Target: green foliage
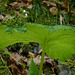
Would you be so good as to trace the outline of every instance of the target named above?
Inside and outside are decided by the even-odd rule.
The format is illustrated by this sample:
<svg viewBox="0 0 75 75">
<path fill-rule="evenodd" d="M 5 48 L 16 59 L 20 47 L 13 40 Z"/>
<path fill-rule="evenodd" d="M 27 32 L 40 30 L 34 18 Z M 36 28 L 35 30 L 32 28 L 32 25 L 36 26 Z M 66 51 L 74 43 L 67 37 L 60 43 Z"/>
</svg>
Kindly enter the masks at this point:
<svg viewBox="0 0 75 75">
<path fill-rule="evenodd" d="M 38 75 L 39 73 L 39 71 L 34 62 L 32 58 L 31 61 L 31 62 L 28 73 L 27 75 Z"/>
<path fill-rule="evenodd" d="M 0 3 L 0 14 L 2 14 L 2 11 L 5 10 L 5 6 L 3 5 L 5 5 L 1 0 Z"/>
<path fill-rule="evenodd" d="M 3 2 L 8 3 L 16 1 L 17 0 L 2 0 Z"/>
<path fill-rule="evenodd" d="M 8 34 L 6 31 L 4 34 L 4 29 L 6 28 L 5 26 L 1 26 L 0 29 L 0 37 L 1 35 L 0 40 L 0 48 L 4 48 L 9 45 L 11 45 L 17 42 L 22 42 L 26 43 L 33 42 L 38 42 L 41 46 L 41 47 L 43 50 L 42 56 L 40 69 L 39 74 L 40 75 L 41 75 L 42 68 L 43 64 L 44 56 L 45 53 L 50 57 L 61 60 L 66 60 L 66 59 L 71 57 L 73 53 L 74 55 L 75 53 L 75 32 L 74 34 L 75 27 L 67 26 L 60 25 L 58 26 L 59 25 L 53 26 L 45 26 L 38 24 L 31 24 L 27 23 L 26 25 L 27 29 L 27 32 L 23 34 L 21 34 L 18 32 L 13 32 L 12 34 Z M 53 31 L 55 33 L 52 33 Z M 52 32 L 50 32 L 51 30 Z"/>
<path fill-rule="evenodd" d="M 5 16 L 6 16 L 8 12 L 9 13 L 14 15 L 15 14 L 13 10 L 6 6 L 4 5 L 7 5 L 9 2 L 9 0 L 0 0 L 0 14 L 4 15 Z"/>
<path fill-rule="evenodd" d="M 27 23 L 33 26 L 36 25 L 34 26 L 39 26 L 43 28 L 45 28 L 49 31 L 54 32 L 61 29 L 65 30 L 69 29 L 75 31 L 75 27 L 68 26 L 64 25 L 60 25 L 50 26 L 43 25 L 34 23 L 35 24 L 31 23 Z"/>
<path fill-rule="evenodd" d="M 75 27 L 75 15 L 73 13 L 70 18 L 71 22 L 71 25 Z"/>
<path fill-rule="evenodd" d="M 32 9 L 28 9 L 28 11 L 29 11 L 27 20 L 28 22 L 32 22 L 33 23 L 34 22 L 35 23 L 47 25 L 55 25 L 56 21 L 56 20 L 55 16 L 51 15 L 48 7 L 43 6 L 40 1 L 36 0 L 34 0 L 33 3 L 33 8 Z M 33 11 L 34 11 L 34 12 L 33 13 Z"/>
<path fill-rule="evenodd" d="M 18 27 L 22 27 L 23 26 L 24 28 L 25 24 L 24 18 L 21 18 L 15 14 L 15 16 L 10 15 L 9 17 L 8 15 L 9 19 L 7 18 L 4 19 L 1 24 L 3 25 L 7 25 L 9 27 L 13 27 L 17 28 Z M 10 19 L 11 17 L 12 19 Z M 13 18 L 13 17 L 14 17 L 15 18 Z"/>
<path fill-rule="evenodd" d="M 9 53 L 11 52 L 5 51 L 4 54 L 10 55 L 10 56 L 14 54 Z"/>
<path fill-rule="evenodd" d="M 73 0 L 71 2 L 72 7 L 75 7 L 75 1 Z"/>
<path fill-rule="evenodd" d="M 41 15 L 41 5 L 39 1 L 40 0 L 34 0 L 33 3 L 33 8 L 31 9 L 29 9 L 29 13 L 28 20 L 32 22 L 35 22 L 38 16 Z M 33 13 L 33 11 L 34 11 L 34 12 Z"/>
<path fill-rule="evenodd" d="M 18 17 L 15 13 L 16 16 L 12 19 L 6 20 L 5 18 L 0 24 L 1 25 L 7 25 L 7 29 L 6 27 L 5 32 L 13 33 L 12 32 L 13 30 L 18 31 L 22 33 L 24 33 L 26 31 L 26 27 L 25 23 L 24 18 L 22 18 Z M 12 16 L 11 15 L 11 17 L 12 17 Z"/>
<path fill-rule="evenodd" d="M 26 32 L 26 27 L 21 27 L 15 28 L 11 27 L 7 27 L 5 30 L 5 32 L 7 32 L 12 33 L 14 29 L 16 32 L 18 31 L 22 33 Z"/>
<path fill-rule="evenodd" d="M 64 14 L 63 12 L 64 19 L 67 25 L 68 21 L 69 23 L 69 18 L 68 14 Z"/>
<path fill-rule="evenodd" d="M 75 38 L 75 34 L 74 31 L 71 30 L 75 30 L 75 27 L 67 26 L 60 25 L 58 26 L 59 25 L 55 26 L 45 26 L 38 24 L 28 24 L 30 23 L 26 24 L 27 30 L 27 32 L 23 34 L 18 33 L 20 32 L 14 32 L 14 30 L 12 34 L 8 34 L 6 31 L 4 34 L 4 29 L 6 29 L 6 28 L 5 26 L 1 26 L 0 29 L 0 33 L 1 31 L 0 36 L 1 36 L 0 39 L 1 42 L 0 43 L 1 47 L 0 48 L 3 48 L 14 43 L 19 42 L 29 43 L 30 42 L 37 42 L 41 45 L 42 49 L 45 43 L 46 44 L 45 48 L 45 52 L 50 56 L 48 57 L 52 57 L 58 59 L 63 60 L 69 57 L 70 57 L 70 55 L 75 53 L 75 49 L 74 51 L 75 47 L 74 46 L 75 42 L 74 44 L 75 39 L 73 38 Z M 52 33 L 53 31 L 55 33 Z M 4 39 L 6 40 L 1 40 Z M 52 32 L 50 32 L 51 30 Z M 59 51 L 59 55 L 58 53 Z M 59 30 L 60 29 L 62 30 Z"/>
</svg>

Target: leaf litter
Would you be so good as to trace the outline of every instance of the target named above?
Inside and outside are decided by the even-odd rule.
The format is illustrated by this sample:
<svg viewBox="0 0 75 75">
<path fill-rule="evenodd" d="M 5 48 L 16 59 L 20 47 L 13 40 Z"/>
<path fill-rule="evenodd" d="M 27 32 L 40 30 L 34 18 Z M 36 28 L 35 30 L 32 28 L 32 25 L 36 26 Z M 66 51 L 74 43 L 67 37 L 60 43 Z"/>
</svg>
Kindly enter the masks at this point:
<svg viewBox="0 0 75 75">
<path fill-rule="evenodd" d="M 39 69 L 41 61 L 41 59 L 42 51 L 43 51 L 38 43 L 34 42 L 30 42 L 29 44 L 23 44 L 21 41 L 20 43 L 16 43 L 5 48 L 4 51 L 3 57 L 5 55 L 7 55 L 7 59 L 2 58 L 7 61 L 7 64 L 8 68 L 10 71 L 12 75 L 27 75 L 28 71 L 29 71 L 29 67 L 31 62 L 31 59 L 33 59 L 33 61 L 37 67 Z M 42 73 L 43 71 L 42 75 L 46 74 L 47 75 L 55 74 L 57 69 L 57 61 L 56 60 L 49 57 L 47 57 L 49 56 L 45 54 L 44 58 L 43 67 Z"/>
</svg>

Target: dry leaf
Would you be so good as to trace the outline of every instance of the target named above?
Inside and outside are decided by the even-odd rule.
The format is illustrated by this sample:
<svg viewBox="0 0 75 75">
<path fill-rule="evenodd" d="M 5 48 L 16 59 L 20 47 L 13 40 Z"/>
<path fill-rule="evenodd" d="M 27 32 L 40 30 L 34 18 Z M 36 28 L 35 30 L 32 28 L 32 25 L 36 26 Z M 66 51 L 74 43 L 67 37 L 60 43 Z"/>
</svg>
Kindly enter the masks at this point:
<svg viewBox="0 0 75 75">
<path fill-rule="evenodd" d="M 8 51 L 7 47 L 6 49 L 5 47 L 4 51 Z"/>
<path fill-rule="evenodd" d="M 41 56 L 39 55 L 35 58 L 34 56 L 33 60 L 36 66 L 40 66 L 41 58 Z M 27 62 L 27 66 L 29 67 L 31 62 L 31 58 L 29 58 Z"/>
<path fill-rule="evenodd" d="M 32 7 L 32 2 L 34 1 L 30 0 L 22 0 L 20 4 L 19 2 L 18 5 L 19 7 L 23 7 L 25 9 L 29 8 L 30 10 Z"/>
<path fill-rule="evenodd" d="M 10 65 L 9 68 L 13 75 L 16 75 L 14 74 L 18 75 L 20 72 L 18 68 L 13 64 L 14 65 Z"/>
<path fill-rule="evenodd" d="M 51 1 L 48 5 L 47 3 L 47 6 L 52 6 L 56 7 L 56 4 L 52 2 Z"/>
<path fill-rule="evenodd" d="M 24 57 L 15 52 L 15 54 L 14 52 L 12 56 L 10 56 L 10 59 L 13 59 L 13 57 L 16 61 L 21 62 L 27 58 L 25 57 Z"/>
<path fill-rule="evenodd" d="M 41 54 L 43 50 L 41 48 L 38 53 L 39 54 Z"/>
<path fill-rule="evenodd" d="M 30 5 L 26 8 L 32 9 L 33 5 L 32 7 L 32 4 Z"/>
<path fill-rule="evenodd" d="M 17 75 L 27 75 L 27 72 L 21 72 Z"/>
<path fill-rule="evenodd" d="M 17 2 L 12 2 L 14 3 L 10 3 L 9 5 L 14 6 L 18 4 Z"/>
<path fill-rule="evenodd" d="M 21 16 L 19 11 L 13 11 L 19 16 Z"/>
<path fill-rule="evenodd" d="M 34 63 L 38 66 L 40 66 L 41 60 L 41 56 L 39 55 L 35 58 L 33 58 Z"/>
<path fill-rule="evenodd" d="M 50 63 L 53 67 L 54 63 L 54 59 L 50 58 L 47 60 L 47 63 Z"/>
<path fill-rule="evenodd" d="M 50 11 L 52 15 L 56 15 L 58 13 L 58 9 L 56 7 L 52 7 L 51 9 L 50 7 Z"/>
<path fill-rule="evenodd" d="M 4 16 L 2 15 L 0 15 L 0 20 L 1 22 L 4 18 Z"/>
<path fill-rule="evenodd" d="M 47 64 L 48 62 L 51 66 L 52 72 L 55 73 L 55 69 L 57 68 L 57 63 L 54 59 L 50 58 L 47 60 Z"/>
<path fill-rule="evenodd" d="M 26 7 L 28 6 L 24 3 L 22 2 L 17 4 L 19 5 L 17 6 L 22 7 Z"/>
<path fill-rule="evenodd" d="M 11 16 L 10 14 L 7 14 L 4 19 L 5 20 L 13 19 L 15 16 Z"/>
<path fill-rule="evenodd" d="M 30 58 L 34 58 L 38 55 L 31 52 L 29 52 L 29 53 Z"/>
</svg>

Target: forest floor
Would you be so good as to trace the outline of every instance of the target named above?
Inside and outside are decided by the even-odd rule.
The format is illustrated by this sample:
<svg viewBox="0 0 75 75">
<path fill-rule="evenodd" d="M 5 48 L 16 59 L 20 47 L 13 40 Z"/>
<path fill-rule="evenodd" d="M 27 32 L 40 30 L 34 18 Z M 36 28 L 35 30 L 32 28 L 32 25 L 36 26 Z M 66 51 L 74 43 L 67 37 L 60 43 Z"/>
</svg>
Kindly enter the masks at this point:
<svg viewBox="0 0 75 75">
<path fill-rule="evenodd" d="M 18 5 L 16 2 L 13 2 L 9 4 L 4 4 L 4 2 L 2 3 L 0 3 L 1 4 L 0 13 L 0 41 L 1 39 L 0 43 L 1 43 L 0 45 L 1 47 L 0 48 L 0 75 L 27 75 L 28 72 L 31 59 L 32 57 L 33 59 L 35 64 L 37 65 L 38 69 L 39 69 L 40 64 L 41 60 L 42 50 L 39 43 L 35 42 L 29 42 L 29 44 L 24 44 L 24 39 L 25 35 L 24 34 L 20 34 L 26 32 L 26 23 L 34 23 L 39 24 L 39 23 L 41 24 L 53 26 L 56 24 L 56 19 L 55 15 L 51 15 L 57 13 L 53 13 L 50 15 L 49 15 L 50 13 L 51 12 L 44 7 L 42 8 L 47 11 L 42 13 L 46 13 L 43 15 L 42 16 L 40 11 L 41 9 L 38 11 L 37 10 L 33 13 L 34 9 L 32 12 L 31 10 L 27 11 L 27 9 L 23 9 L 23 7 L 19 7 L 20 6 L 21 6 L 20 2 L 18 7 Z M 75 55 L 71 56 L 73 57 L 69 59 L 63 62 L 63 61 L 56 60 L 50 57 L 49 58 L 47 54 L 45 54 L 44 59 L 45 62 L 43 64 L 43 70 L 42 75 L 75 75 Z M 70 21 L 73 21 L 69 25 L 74 27 L 75 25 L 75 18 L 72 18 L 74 19 Z M 62 24 L 68 24 L 68 20 L 65 20 L 67 21 Z M 2 41 L 3 39 L 5 44 L 3 45 L 2 46 L 1 45 L 4 42 Z M 19 31 L 15 33 L 14 29 L 14 27 L 16 31 Z M 35 12 L 36 12 L 40 12 L 36 15 Z M 59 20 L 58 19 L 58 24 L 60 24 Z M 71 17 L 75 15 L 73 13 Z M 8 33 L 9 32 L 11 35 L 8 34 Z M 32 8 L 32 6 L 29 7 Z M 37 17 L 38 14 L 39 17 Z M 7 31 L 8 32 L 6 32 L 3 31 Z M 45 14 L 48 13 L 47 15 Z M 14 34 L 11 33 L 13 32 Z M 11 36 L 16 36 L 14 37 Z M 4 39 L 2 38 L 5 37 Z M 7 41 L 5 40 L 8 39 Z M 30 15 L 29 13 L 30 13 L 31 13 Z M 28 17 L 28 13 L 29 15 Z M 9 38 L 11 37 L 11 39 Z M 10 40 L 12 39 L 12 41 Z M 47 18 L 44 18 L 45 17 Z M 6 29 L 7 27 L 7 30 Z M 20 38 L 17 38 L 18 37 Z M 10 44 L 11 43 L 13 44 Z"/>
</svg>

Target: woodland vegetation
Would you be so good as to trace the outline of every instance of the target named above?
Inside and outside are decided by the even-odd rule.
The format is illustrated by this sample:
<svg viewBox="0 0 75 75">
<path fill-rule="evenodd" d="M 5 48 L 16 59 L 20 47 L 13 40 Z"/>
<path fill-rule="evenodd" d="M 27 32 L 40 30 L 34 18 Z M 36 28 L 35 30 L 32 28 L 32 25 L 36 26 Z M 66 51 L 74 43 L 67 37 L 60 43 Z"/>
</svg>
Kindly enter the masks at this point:
<svg viewBox="0 0 75 75">
<path fill-rule="evenodd" d="M 0 75 L 75 75 L 75 1 L 73 0 L 0 0 Z"/>
</svg>

